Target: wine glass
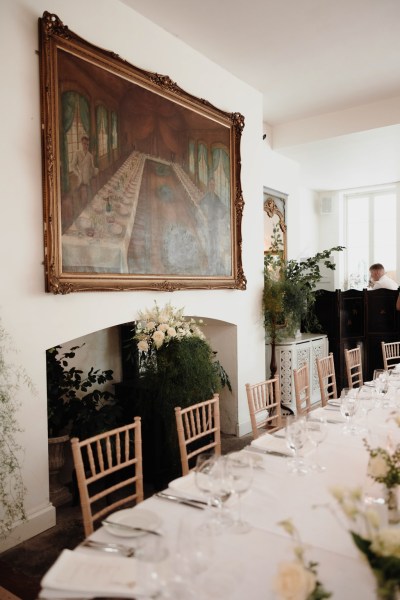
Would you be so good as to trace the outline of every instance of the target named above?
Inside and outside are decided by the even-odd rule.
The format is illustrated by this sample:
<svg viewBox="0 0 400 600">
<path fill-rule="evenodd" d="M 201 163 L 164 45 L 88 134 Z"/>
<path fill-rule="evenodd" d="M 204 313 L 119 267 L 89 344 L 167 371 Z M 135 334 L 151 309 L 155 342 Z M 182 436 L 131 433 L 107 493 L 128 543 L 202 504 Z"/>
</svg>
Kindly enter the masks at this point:
<svg viewBox="0 0 400 600">
<path fill-rule="evenodd" d="M 375 396 L 375 391 L 372 387 L 363 386 L 359 392 L 360 403 L 360 407 L 363 412 L 365 416 L 366 426 L 366 432 L 367 434 L 370 428 L 369 423 L 369 415 L 372 410 L 377 407 L 377 402 Z"/>
<path fill-rule="evenodd" d="M 227 455 L 227 470 L 232 492 L 238 496 L 238 513 L 232 527 L 233 531 L 237 533 L 247 533 L 251 528 L 250 524 L 242 519 L 242 508 L 241 497 L 250 487 L 253 480 L 253 462 L 249 456 L 240 452 L 237 452 Z"/>
<path fill-rule="evenodd" d="M 350 393 L 344 394 L 342 390 L 341 398 L 341 402 L 340 409 L 342 416 L 346 419 L 346 423 L 343 428 L 343 432 L 346 433 L 354 434 L 358 432 L 357 428 L 353 425 L 353 419 L 357 412 L 359 405 L 359 401 L 358 390 L 349 390 Z"/>
<path fill-rule="evenodd" d="M 195 482 L 198 489 L 206 495 L 209 508 L 217 508 L 217 515 L 213 509 L 211 520 L 203 526 L 211 531 L 209 533 L 218 533 L 226 525 L 231 523 L 229 516 L 225 514 L 223 507 L 224 503 L 231 495 L 224 457 L 218 457 L 214 454 L 206 453 L 202 453 L 197 458 L 195 470 Z"/>
<path fill-rule="evenodd" d="M 294 460 L 290 467 L 292 472 L 301 475 L 305 475 L 308 471 L 304 462 L 299 456 L 299 450 L 301 450 L 305 444 L 307 437 L 304 418 L 299 418 L 293 415 L 286 416 L 285 435 L 287 447 L 293 452 Z"/>
<path fill-rule="evenodd" d="M 382 369 L 375 369 L 373 375 L 373 377 L 375 388 L 378 394 L 381 395 L 385 394 L 387 392 L 388 384 L 388 373 L 386 370 Z"/>
<path fill-rule="evenodd" d="M 326 439 L 328 431 L 327 422 L 325 416 L 308 416 L 306 425 L 308 438 L 315 447 L 315 462 L 311 465 L 311 469 L 316 470 L 314 471 L 322 472 L 326 470 L 326 467 L 320 464 L 318 457 L 320 444 Z"/>
</svg>

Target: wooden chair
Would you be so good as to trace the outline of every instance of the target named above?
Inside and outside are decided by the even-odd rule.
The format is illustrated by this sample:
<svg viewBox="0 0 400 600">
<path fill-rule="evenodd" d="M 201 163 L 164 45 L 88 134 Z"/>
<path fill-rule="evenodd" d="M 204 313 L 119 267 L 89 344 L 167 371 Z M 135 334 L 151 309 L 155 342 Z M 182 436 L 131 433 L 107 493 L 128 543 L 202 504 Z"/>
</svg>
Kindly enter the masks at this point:
<svg viewBox="0 0 400 600">
<path fill-rule="evenodd" d="M 337 399 L 337 390 L 335 370 L 333 355 L 331 352 L 327 357 L 317 358 L 316 361 L 319 382 L 321 397 L 321 401 L 322 407 L 326 405 L 329 399 Z"/>
<path fill-rule="evenodd" d="M 363 383 L 363 378 L 362 363 L 360 345 L 355 348 L 350 350 L 346 349 L 344 350 L 346 369 L 348 386 L 350 389 L 362 387 Z"/>
<path fill-rule="evenodd" d="M 213 450 L 218 457 L 221 453 L 220 417 L 219 404 L 219 395 L 214 393 L 213 398 L 196 404 L 183 409 L 180 407 L 175 407 L 175 412 L 180 454 L 183 475 L 187 475 L 191 469 L 195 466 L 193 463 L 198 454 Z M 192 466 L 189 468 L 189 461 Z"/>
<path fill-rule="evenodd" d="M 282 419 L 281 396 L 279 378 L 274 378 L 255 384 L 245 384 L 252 429 L 254 440 L 260 435 L 260 428 L 263 427 L 268 431 L 272 432 L 282 427 Z"/>
<path fill-rule="evenodd" d="M 133 423 L 111 430 L 81 441 L 76 437 L 71 439 L 72 452 L 80 497 L 85 537 L 94 532 L 94 523 L 124 504 L 135 502 L 137 504 L 143 500 L 142 448 L 141 435 L 141 418 L 136 416 Z"/>
<path fill-rule="evenodd" d="M 383 341 L 381 342 L 383 361 L 384 369 L 389 370 L 393 369 L 396 365 L 396 364 L 400 363 L 400 342 L 394 342 L 386 343 Z"/>
<path fill-rule="evenodd" d="M 307 363 L 300 368 L 293 370 L 294 386 L 295 391 L 296 407 L 296 411 L 298 415 L 303 415 L 307 413 L 311 410 L 310 390 L 309 377 L 309 369 Z"/>
</svg>

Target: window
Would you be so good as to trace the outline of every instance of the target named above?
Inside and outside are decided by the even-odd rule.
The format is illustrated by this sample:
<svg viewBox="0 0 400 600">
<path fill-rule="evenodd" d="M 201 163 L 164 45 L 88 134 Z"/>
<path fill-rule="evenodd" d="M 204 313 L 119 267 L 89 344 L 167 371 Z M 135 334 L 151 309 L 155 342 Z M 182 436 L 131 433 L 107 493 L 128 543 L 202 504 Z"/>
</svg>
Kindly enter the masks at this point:
<svg viewBox="0 0 400 600">
<path fill-rule="evenodd" d="M 384 188 L 355 193 L 348 193 L 344 194 L 345 204 L 345 215 L 346 231 L 347 289 L 362 289 L 368 286 L 369 276 L 369 266 L 376 262 L 383 264 L 388 275 L 396 280 L 397 259 L 396 233 L 397 209 L 396 190 L 392 185 Z"/>
</svg>

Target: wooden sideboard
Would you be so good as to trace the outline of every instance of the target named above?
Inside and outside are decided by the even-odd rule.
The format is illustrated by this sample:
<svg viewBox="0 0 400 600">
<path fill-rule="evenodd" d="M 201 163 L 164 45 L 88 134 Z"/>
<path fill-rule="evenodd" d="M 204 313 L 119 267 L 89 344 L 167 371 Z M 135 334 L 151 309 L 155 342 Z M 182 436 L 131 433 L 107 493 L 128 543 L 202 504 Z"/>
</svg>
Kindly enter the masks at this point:
<svg viewBox="0 0 400 600">
<path fill-rule="evenodd" d="M 400 312 L 395 309 L 396 302 L 399 292 L 385 289 L 377 290 L 349 290 L 345 291 L 337 290 L 333 292 L 323 290 L 318 294 L 316 302 L 316 314 L 322 326 L 322 331 L 327 334 L 329 341 L 329 351 L 333 353 L 334 358 L 338 392 L 347 385 L 347 380 L 344 359 L 344 350 L 360 346 L 362 355 L 364 380 L 372 380 L 374 368 L 383 368 L 383 362 L 381 348 L 381 341 L 389 342 L 400 340 Z"/>
<path fill-rule="evenodd" d="M 319 334 L 303 333 L 298 337 L 284 339 L 276 344 L 276 352 L 277 374 L 280 378 L 282 403 L 295 410 L 294 384 L 293 381 L 293 370 L 301 367 L 305 364 L 309 365 L 311 403 L 315 403 L 319 402 L 321 398 L 316 363 L 316 358 L 324 357 L 328 355 L 328 339 L 326 334 Z M 266 344 L 266 373 L 270 373 L 269 368 L 271 357 L 271 348 L 270 344 Z"/>
</svg>

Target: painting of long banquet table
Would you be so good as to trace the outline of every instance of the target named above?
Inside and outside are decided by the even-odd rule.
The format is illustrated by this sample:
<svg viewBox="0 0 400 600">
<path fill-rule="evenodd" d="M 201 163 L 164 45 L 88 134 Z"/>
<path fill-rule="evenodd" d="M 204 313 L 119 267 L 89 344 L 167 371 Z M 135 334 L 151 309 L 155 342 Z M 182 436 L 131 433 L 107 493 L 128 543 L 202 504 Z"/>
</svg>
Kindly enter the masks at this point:
<svg viewBox="0 0 400 600">
<path fill-rule="evenodd" d="M 240 184 L 240 139 L 245 119 L 238 113 L 227 113 L 185 92 L 168 78 L 133 67 L 113 53 L 99 49 L 78 37 L 62 24 L 56 15 L 44 14 L 41 23 L 41 94 L 43 123 L 45 264 L 47 292 L 64 293 L 71 291 L 135 289 L 226 288 L 245 289 L 246 282 L 241 265 L 241 219 L 244 204 Z"/>
</svg>

